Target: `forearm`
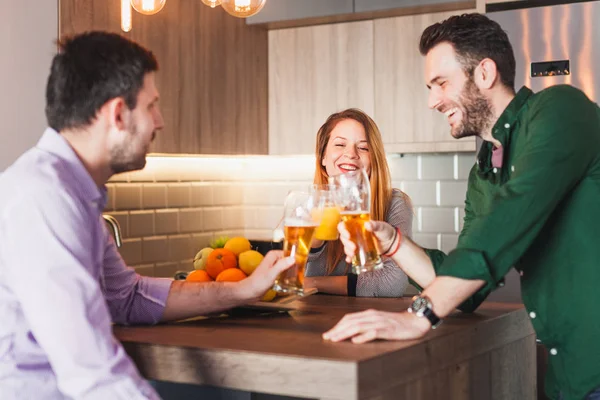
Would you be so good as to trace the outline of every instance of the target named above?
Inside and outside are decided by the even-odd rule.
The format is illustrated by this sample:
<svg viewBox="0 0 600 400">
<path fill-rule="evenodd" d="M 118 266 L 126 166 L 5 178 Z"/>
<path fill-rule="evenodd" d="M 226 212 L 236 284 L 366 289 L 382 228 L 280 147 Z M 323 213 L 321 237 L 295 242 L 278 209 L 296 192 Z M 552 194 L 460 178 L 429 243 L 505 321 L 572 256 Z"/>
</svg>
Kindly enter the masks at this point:
<svg viewBox="0 0 600 400">
<path fill-rule="evenodd" d="M 313 277 L 305 277 L 304 286 L 308 288 L 317 288 L 319 292 L 324 293 L 340 295 L 348 295 L 347 285 L 348 285 L 348 276 L 315 276 Z"/>
<path fill-rule="evenodd" d="M 431 260 L 422 248 L 406 237 L 401 237 L 402 242 L 398 250 L 393 256 L 392 258 L 397 265 L 414 281 L 423 288 L 427 287 L 433 282 L 436 277 L 436 274 Z"/>
<path fill-rule="evenodd" d="M 195 282 L 173 281 L 167 299 L 166 305 L 160 322 L 164 322 L 182 319 L 219 312 L 228 309 L 257 300 L 259 298 L 253 298 L 244 290 L 244 286 L 237 282 L 207 282 L 201 283 Z"/>
<path fill-rule="evenodd" d="M 423 295 L 428 296 L 432 303 L 434 312 L 441 318 L 445 317 L 457 308 L 461 304 L 484 286 L 485 281 L 481 280 L 468 280 L 446 276 L 442 276 L 434 279 L 423 292 Z"/>
</svg>

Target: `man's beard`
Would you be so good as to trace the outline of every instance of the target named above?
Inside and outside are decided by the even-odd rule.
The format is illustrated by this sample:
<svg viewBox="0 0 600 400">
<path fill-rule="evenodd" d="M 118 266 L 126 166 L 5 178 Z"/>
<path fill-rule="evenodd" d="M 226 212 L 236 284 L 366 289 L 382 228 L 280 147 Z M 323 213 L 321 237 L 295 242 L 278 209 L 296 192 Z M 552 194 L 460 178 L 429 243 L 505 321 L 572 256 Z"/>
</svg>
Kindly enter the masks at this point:
<svg viewBox="0 0 600 400">
<path fill-rule="evenodd" d="M 456 138 L 460 138 L 479 135 L 490 127 L 493 115 L 491 106 L 488 100 L 482 94 L 475 84 L 472 78 L 468 78 L 459 99 L 463 116 L 461 123 L 456 128 L 452 129 L 452 136 Z"/>
<path fill-rule="evenodd" d="M 146 155 L 147 151 L 145 151 L 141 154 L 136 154 L 135 145 L 135 140 L 137 139 L 138 133 L 137 125 L 132 121 L 130 121 L 130 126 L 127 140 L 123 141 L 120 146 L 114 146 L 111 150 L 110 166 L 114 174 L 143 169 L 146 164 Z M 155 134 L 154 132 L 152 137 L 153 139 Z"/>
</svg>

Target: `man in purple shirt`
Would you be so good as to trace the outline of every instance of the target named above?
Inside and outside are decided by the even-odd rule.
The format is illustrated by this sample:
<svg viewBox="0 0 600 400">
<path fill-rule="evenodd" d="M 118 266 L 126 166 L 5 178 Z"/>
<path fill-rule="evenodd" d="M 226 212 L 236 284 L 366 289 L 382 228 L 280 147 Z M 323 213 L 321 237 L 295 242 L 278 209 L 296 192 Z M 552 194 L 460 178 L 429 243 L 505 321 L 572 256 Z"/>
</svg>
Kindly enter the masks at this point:
<svg viewBox="0 0 600 400">
<path fill-rule="evenodd" d="M 115 34 L 92 32 L 63 40 L 53 61 L 46 91 L 48 128 L 36 146 L 28 151 L 0 176 L 0 220 L 0 399 L 153 399 L 159 397 L 140 375 L 112 333 L 111 324 L 150 324 L 216 312 L 256 300 L 271 286 L 276 276 L 294 262 L 272 251 L 249 278 L 237 283 L 192 283 L 140 276 L 125 265 L 101 217 L 106 201 L 105 183 L 113 174 L 143 168 L 150 143 L 163 125 L 154 76 L 158 66 L 153 54 L 135 43 Z"/>
</svg>

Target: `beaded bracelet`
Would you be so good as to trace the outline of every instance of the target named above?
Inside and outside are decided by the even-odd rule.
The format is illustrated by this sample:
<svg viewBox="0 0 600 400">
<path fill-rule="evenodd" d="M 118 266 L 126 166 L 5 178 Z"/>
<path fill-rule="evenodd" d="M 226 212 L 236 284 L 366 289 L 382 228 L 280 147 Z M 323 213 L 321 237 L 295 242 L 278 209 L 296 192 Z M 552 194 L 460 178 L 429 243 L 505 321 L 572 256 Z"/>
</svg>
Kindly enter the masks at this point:
<svg viewBox="0 0 600 400">
<path fill-rule="evenodd" d="M 395 227 L 395 233 L 394 238 L 392 244 L 388 250 L 383 255 L 387 257 L 392 257 L 398 250 L 400 246 L 402 239 L 402 234 L 399 228 Z M 396 239 L 397 239 L 397 242 L 392 252 L 390 252 L 391 249 Z"/>
</svg>

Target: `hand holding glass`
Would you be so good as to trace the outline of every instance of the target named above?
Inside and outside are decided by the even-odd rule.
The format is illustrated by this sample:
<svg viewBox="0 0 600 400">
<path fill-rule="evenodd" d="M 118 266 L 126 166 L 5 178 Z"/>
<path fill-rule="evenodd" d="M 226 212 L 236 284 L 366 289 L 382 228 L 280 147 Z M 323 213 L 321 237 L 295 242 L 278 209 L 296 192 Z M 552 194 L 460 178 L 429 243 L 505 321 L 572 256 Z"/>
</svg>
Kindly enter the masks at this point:
<svg viewBox="0 0 600 400">
<path fill-rule="evenodd" d="M 304 273 L 307 261 L 315 231 L 320 221 L 321 211 L 319 201 L 319 191 L 305 192 L 291 191 L 286 198 L 284 206 L 284 242 L 283 246 L 284 256 L 292 256 L 296 259 L 296 264 L 279 275 L 272 288 L 278 292 L 304 295 Z"/>
<path fill-rule="evenodd" d="M 369 180 L 365 170 L 362 169 L 342 174 L 336 176 L 330 179 L 335 187 L 334 191 L 336 202 L 340 210 L 342 220 L 350 234 L 350 238 L 355 244 L 357 249 L 356 253 L 352 259 L 352 267 L 353 273 L 358 274 L 382 268 L 383 265 L 377 243 L 371 231 L 366 230 L 364 224 L 370 220 L 371 193 Z"/>
</svg>

